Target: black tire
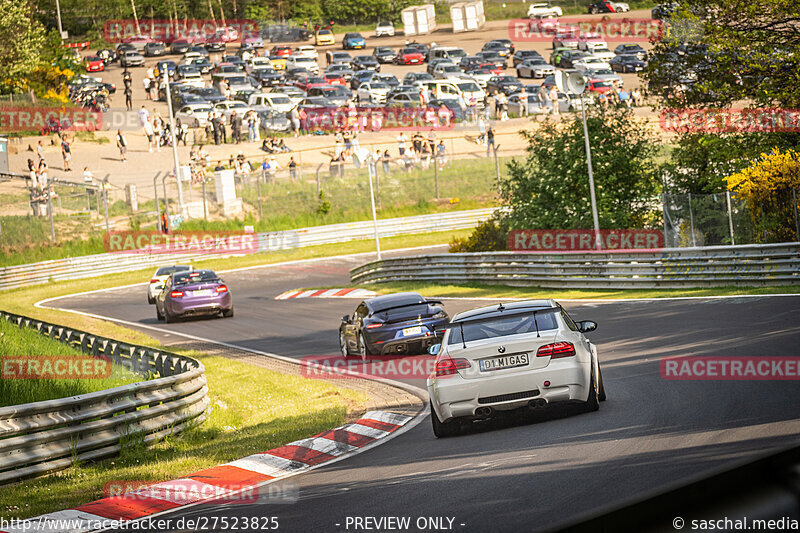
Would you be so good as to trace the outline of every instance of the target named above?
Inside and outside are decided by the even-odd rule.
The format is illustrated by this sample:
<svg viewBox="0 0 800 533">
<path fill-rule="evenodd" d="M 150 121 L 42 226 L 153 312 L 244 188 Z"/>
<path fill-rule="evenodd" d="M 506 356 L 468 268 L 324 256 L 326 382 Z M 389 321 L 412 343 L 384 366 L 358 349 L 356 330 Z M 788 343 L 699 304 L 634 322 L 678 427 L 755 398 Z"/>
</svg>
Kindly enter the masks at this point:
<svg viewBox="0 0 800 533">
<path fill-rule="evenodd" d="M 606 401 L 607 398 L 603 379 L 602 372 L 600 369 L 599 376 L 599 385 L 598 398 L 600 402 Z"/>
<path fill-rule="evenodd" d="M 342 356 L 346 358 L 350 356 L 350 352 L 347 346 L 346 340 L 344 336 L 344 333 L 340 328 L 339 333 L 339 340 L 340 352 Z"/>
<path fill-rule="evenodd" d="M 459 434 L 461 430 L 461 427 L 459 421 L 455 419 L 445 423 L 440 421 L 431 403 L 430 406 L 430 413 L 434 435 L 438 438 L 446 438 L 455 436 Z"/>
<path fill-rule="evenodd" d="M 370 351 L 362 332 L 360 333 L 358 339 L 359 354 L 362 359 L 365 359 L 372 354 Z"/>
<path fill-rule="evenodd" d="M 234 315 L 234 308 L 232 307 L 228 310 L 223 310 L 222 313 L 222 317 L 227 318 L 232 318 Z"/>
<path fill-rule="evenodd" d="M 595 378 L 595 373 L 593 368 L 591 373 L 590 380 L 590 388 L 587 400 L 584 404 L 584 408 L 586 412 L 591 412 L 599 410 L 599 396 L 597 382 Z"/>
<path fill-rule="evenodd" d="M 168 324 L 176 322 L 177 318 L 171 315 L 165 308 L 163 315 L 164 317 L 165 322 Z"/>
<path fill-rule="evenodd" d="M 591 7 L 589 11 L 591 15 L 592 14 L 597 14 L 598 12 L 598 11 L 595 7 Z"/>
<path fill-rule="evenodd" d="M 157 304 L 156 306 L 156 313 L 157 319 L 158 321 L 162 321 L 164 320 L 164 316 L 160 311 L 158 308 Z"/>
<path fill-rule="evenodd" d="M 148 304 L 152 305 L 153 304 L 155 303 L 155 299 L 151 296 L 148 294 L 147 298 Z"/>
</svg>

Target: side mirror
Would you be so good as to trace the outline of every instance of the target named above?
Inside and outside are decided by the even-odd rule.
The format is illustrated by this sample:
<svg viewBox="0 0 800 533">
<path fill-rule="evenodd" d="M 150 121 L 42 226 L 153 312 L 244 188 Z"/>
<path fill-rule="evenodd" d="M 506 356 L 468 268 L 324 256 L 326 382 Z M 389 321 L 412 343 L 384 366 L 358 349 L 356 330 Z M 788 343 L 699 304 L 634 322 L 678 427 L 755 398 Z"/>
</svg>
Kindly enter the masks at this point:
<svg viewBox="0 0 800 533">
<path fill-rule="evenodd" d="M 578 322 L 579 331 L 583 333 L 587 333 L 593 331 L 597 329 L 597 323 L 593 321 L 589 320 Z"/>
<path fill-rule="evenodd" d="M 435 356 L 439 353 L 441 348 L 441 344 L 432 344 L 428 349 L 428 353 Z"/>
<path fill-rule="evenodd" d="M 343 323 L 350 323 L 350 316 L 348 315 L 343 315 L 341 319 Z"/>
</svg>

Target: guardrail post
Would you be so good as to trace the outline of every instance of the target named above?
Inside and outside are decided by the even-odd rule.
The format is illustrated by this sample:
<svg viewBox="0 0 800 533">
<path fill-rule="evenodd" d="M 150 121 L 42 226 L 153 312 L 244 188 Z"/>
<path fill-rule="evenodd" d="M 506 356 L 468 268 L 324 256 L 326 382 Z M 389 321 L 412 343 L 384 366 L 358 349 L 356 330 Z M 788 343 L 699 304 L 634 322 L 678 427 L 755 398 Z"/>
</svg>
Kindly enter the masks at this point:
<svg viewBox="0 0 800 533">
<path fill-rule="evenodd" d="M 730 191 L 726 191 L 726 197 L 728 216 L 729 228 L 731 240 L 731 245 L 735 245 L 734 229 L 732 219 L 732 212 Z"/>
<path fill-rule="evenodd" d="M 798 211 L 797 192 L 793 187 L 792 192 L 793 200 L 794 214 L 794 218 L 796 229 L 796 236 L 798 241 L 800 241 L 800 223 L 798 215 Z"/>
<path fill-rule="evenodd" d="M 692 206 L 691 202 L 692 198 L 692 194 L 688 192 L 688 203 L 690 222 L 691 238 L 693 247 L 696 247 L 696 240 L 693 216 Z"/>
</svg>

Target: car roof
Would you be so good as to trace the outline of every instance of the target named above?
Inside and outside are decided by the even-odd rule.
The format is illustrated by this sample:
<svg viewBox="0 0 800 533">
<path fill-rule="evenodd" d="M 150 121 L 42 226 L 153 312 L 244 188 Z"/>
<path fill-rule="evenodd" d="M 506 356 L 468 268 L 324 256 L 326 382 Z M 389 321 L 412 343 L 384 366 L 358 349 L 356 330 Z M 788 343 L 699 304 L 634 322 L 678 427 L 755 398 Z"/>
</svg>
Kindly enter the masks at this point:
<svg viewBox="0 0 800 533">
<path fill-rule="evenodd" d="M 413 292 L 402 292 L 386 295 L 382 295 L 365 300 L 364 302 L 371 311 L 376 312 L 393 307 L 426 303 L 426 300 L 419 293 Z"/>
<path fill-rule="evenodd" d="M 452 319 L 452 322 L 462 321 L 479 318 L 490 318 L 496 316 L 501 316 L 504 314 L 511 314 L 508 312 L 522 311 L 527 309 L 531 310 L 552 308 L 558 305 L 553 299 L 538 299 L 536 300 L 528 300 L 512 302 L 505 304 L 494 304 L 473 309 L 456 314 Z"/>
</svg>

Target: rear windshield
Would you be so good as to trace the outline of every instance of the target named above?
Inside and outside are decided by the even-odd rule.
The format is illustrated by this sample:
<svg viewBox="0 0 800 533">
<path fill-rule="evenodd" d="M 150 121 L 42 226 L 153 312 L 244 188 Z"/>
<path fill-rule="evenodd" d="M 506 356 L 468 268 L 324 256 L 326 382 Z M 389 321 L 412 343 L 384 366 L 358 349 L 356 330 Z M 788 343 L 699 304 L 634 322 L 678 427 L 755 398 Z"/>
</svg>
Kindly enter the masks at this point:
<svg viewBox="0 0 800 533">
<path fill-rule="evenodd" d="M 219 278 L 216 273 L 210 270 L 204 270 L 200 271 L 196 271 L 176 274 L 173 279 L 176 286 L 190 283 L 207 282 L 217 281 Z"/>
<path fill-rule="evenodd" d="M 463 332 L 466 342 L 519 334 L 534 333 L 538 330 L 543 331 L 557 329 L 558 325 L 553 311 L 537 312 L 534 319 L 534 313 L 505 317 L 477 322 L 463 322 Z M 462 329 L 460 325 L 456 325 L 449 331 L 448 345 L 462 343 Z"/>
<path fill-rule="evenodd" d="M 172 266 L 162 267 L 157 270 L 156 276 L 163 276 L 171 274 L 177 272 L 188 271 L 192 269 L 188 266 L 175 265 L 177 266 Z"/>
<path fill-rule="evenodd" d="M 429 314 L 428 303 L 424 303 L 422 304 L 414 304 L 402 307 L 379 311 L 374 312 L 373 315 L 385 320 L 394 320 L 405 317 L 425 316 Z"/>
</svg>

